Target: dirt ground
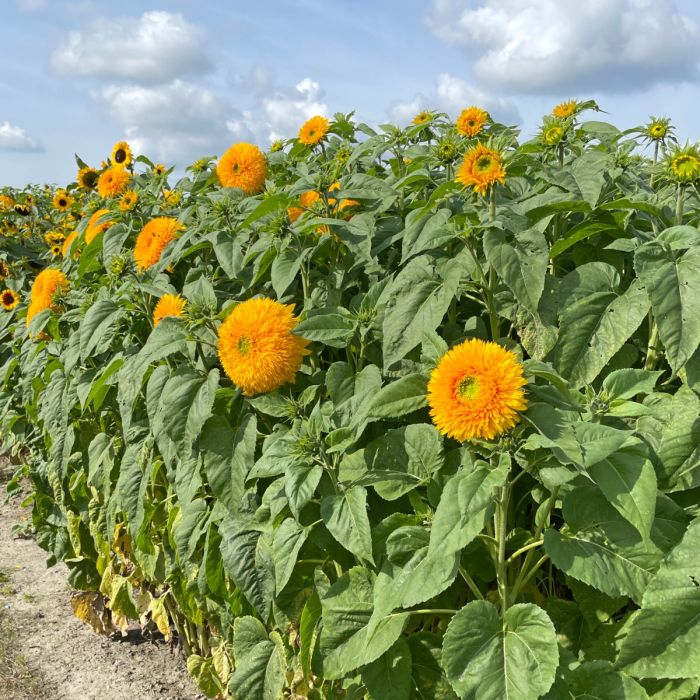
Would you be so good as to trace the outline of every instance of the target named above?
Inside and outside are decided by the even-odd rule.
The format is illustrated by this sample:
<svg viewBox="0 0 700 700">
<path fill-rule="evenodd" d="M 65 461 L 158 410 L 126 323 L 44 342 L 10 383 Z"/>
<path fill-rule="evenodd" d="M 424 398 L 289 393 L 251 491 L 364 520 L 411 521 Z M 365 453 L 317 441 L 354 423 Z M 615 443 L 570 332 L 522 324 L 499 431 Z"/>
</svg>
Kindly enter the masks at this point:
<svg viewBox="0 0 700 700">
<path fill-rule="evenodd" d="M 71 608 L 66 566 L 60 565 L 46 569 L 46 555 L 33 540 L 11 537 L 12 525 L 29 521 L 29 511 L 21 508 L 17 499 L 5 503 L 5 482 L 8 476 L 6 462 L 0 462 L 0 700 L 125 700 L 204 700 L 187 673 L 184 659 L 167 644 L 145 640 L 138 634 L 130 634 L 125 640 L 100 637 L 74 616 Z"/>
</svg>

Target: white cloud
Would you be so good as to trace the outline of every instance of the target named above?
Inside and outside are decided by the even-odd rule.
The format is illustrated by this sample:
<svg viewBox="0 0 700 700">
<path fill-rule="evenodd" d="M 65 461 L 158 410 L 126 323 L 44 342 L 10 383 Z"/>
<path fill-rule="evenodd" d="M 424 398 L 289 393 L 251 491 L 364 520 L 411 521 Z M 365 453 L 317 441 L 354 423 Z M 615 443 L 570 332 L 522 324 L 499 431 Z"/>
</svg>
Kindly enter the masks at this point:
<svg viewBox="0 0 700 700">
<path fill-rule="evenodd" d="M 161 11 L 150 11 L 137 18 L 103 19 L 96 20 L 84 31 L 75 31 L 70 33 L 67 41 L 51 55 L 51 65 L 54 71 L 62 75 L 92 76 L 100 78 L 126 80 L 138 83 L 164 83 L 181 76 L 201 74 L 209 70 L 211 65 L 206 49 L 202 31 L 196 26 L 186 21 L 182 15 Z"/>
<path fill-rule="evenodd" d="M 446 41 L 460 45 L 475 59 L 473 66 L 474 75 L 491 89 L 499 88 L 522 93 L 557 92 L 578 90 L 613 91 L 631 91 L 658 83 L 669 83 L 695 80 L 698 76 L 698 45 L 700 29 L 692 19 L 681 14 L 672 0 L 484 0 L 477 4 L 468 0 L 434 0 L 428 22 L 435 34 Z"/>
<path fill-rule="evenodd" d="M 0 122 L 0 150 L 15 151 L 34 152 L 43 151 L 44 149 L 42 145 L 28 134 L 25 129 L 13 125 L 8 121 Z"/>
<path fill-rule="evenodd" d="M 455 117 L 465 108 L 474 105 L 478 106 L 488 111 L 496 121 L 508 124 L 520 123 L 520 116 L 517 109 L 512 101 L 488 93 L 448 73 L 442 73 L 437 76 L 434 94 L 428 97 L 422 94 L 418 94 L 411 100 L 393 104 L 389 110 L 389 115 L 392 120 L 403 125 L 409 123 L 417 113 L 423 110 L 435 110 L 444 111 Z"/>
<path fill-rule="evenodd" d="M 322 101 L 323 91 L 318 83 L 307 77 L 302 80 L 292 89 L 274 89 L 271 95 L 262 97 L 261 101 L 264 114 L 267 139 L 271 139 L 294 136 L 303 122 L 315 115 L 325 116 L 328 111 L 327 105 Z"/>
</svg>

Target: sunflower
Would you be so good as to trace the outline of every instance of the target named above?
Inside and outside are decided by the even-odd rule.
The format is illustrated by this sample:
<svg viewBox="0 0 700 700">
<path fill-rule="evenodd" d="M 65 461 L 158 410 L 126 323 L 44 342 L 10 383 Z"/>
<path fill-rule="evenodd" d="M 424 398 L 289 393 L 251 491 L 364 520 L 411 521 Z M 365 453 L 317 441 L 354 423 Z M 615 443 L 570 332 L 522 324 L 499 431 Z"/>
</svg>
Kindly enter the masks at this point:
<svg viewBox="0 0 700 700">
<path fill-rule="evenodd" d="M 59 211 L 63 212 L 69 209 L 73 203 L 73 198 L 67 194 L 65 190 L 58 190 L 53 198 L 52 202 L 55 209 Z"/>
<path fill-rule="evenodd" d="M 121 211 L 125 211 L 124 212 L 133 210 L 138 200 L 138 195 L 135 191 L 131 190 L 127 190 L 123 195 L 120 201 L 119 207 Z"/>
<path fill-rule="evenodd" d="M 19 301 L 19 296 L 14 290 L 8 289 L 4 289 L 0 294 L 0 303 L 5 311 L 11 311 L 18 305 Z"/>
<path fill-rule="evenodd" d="M 66 238 L 63 243 L 62 248 L 62 254 L 65 258 L 67 256 L 73 242 L 78 236 L 78 231 L 72 231 Z"/>
<path fill-rule="evenodd" d="M 666 169 L 672 180 L 682 184 L 686 184 L 700 179 L 700 151 L 697 145 L 687 145 L 682 148 L 678 147 L 674 148 L 668 155 L 666 159 Z"/>
<path fill-rule="evenodd" d="M 54 301 L 54 297 L 58 294 L 66 292 L 69 287 L 68 279 L 62 271 L 52 268 L 45 268 L 36 277 L 33 283 L 30 294 L 30 302 L 26 318 L 26 324 L 29 325 L 34 316 L 46 309 L 52 308 Z"/>
<path fill-rule="evenodd" d="M 256 298 L 247 300 L 236 306 L 223 322 L 218 332 L 218 354 L 226 374 L 247 396 L 269 392 L 286 383 L 294 381 L 295 375 L 301 366 L 303 356 L 310 352 L 305 348 L 309 341 L 292 333 L 299 320 L 293 315 L 294 305 L 285 305 L 267 298 Z"/>
<path fill-rule="evenodd" d="M 99 209 L 90 216 L 85 233 L 85 240 L 87 244 L 90 244 L 98 234 L 107 230 L 114 222 L 109 218 L 110 214 L 110 211 L 106 209 Z"/>
<path fill-rule="evenodd" d="M 158 301 L 153 313 L 153 319 L 154 327 L 158 325 L 162 319 L 168 316 L 173 317 L 182 317 L 186 301 L 180 295 L 172 294 L 164 294 Z"/>
<path fill-rule="evenodd" d="M 276 139 L 278 140 L 273 141 L 270 146 L 270 152 L 273 153 L 278 152 L 283 150 L 284 146 L 284 141 L 280 139 Z"/>
<path fill-rule="evenodd" d="M 298 139 L 302 144 L 314 146 L 323 140 L 328 132 L 329 126 L 329 122 L 327 118 L 320 116 L 314 116 L 305 122 L 301 127 L 298 134 Z"/>
<path fill-rule="evenodd" d="M 472 106 L 463 110 L 456 121 L 456 127 L 458 132 L 470 138 L 477 136 L 482 130 L 489 118 L 488 112 L 476 106 Z"/>
<path fill-rule="evenodd" d="M 14 211 L 18 214 L 22 216 L 28 216 L 31 212 L 31 207 L 29 203 L 16 203 L 14 206 Z"/>
<path fill-rule="evenodd" d="M 493 150 L 482 144 L 479 144 L 466 152 L 464 159 L 457 172 L 456 181 L 465 186 L 472 186 L 475 192 L 485 195 L 488 189 L 497 182 L 504 183 L 506 172 L 503 166 L 501 154 L 497 151 Z"/>
<path fill-rule="evenodd" d="M 342 199 L 338 205 L 337 210 L 338 212 L 342 212 L 345 210 L 350 209 L 352 210 L 360 205 L 359 201 L 352 199 Z M 345 220 L 352 218 L 353 211 L 346 213 Z"/>
<path fill-rule="evenodd" d="M 15 204 L 15 200 L 11 196 L 4 194 L 0 194 L 0 210 L 9 210 L 13 208 Z"/>
<path fill-rule="evenodd" d="M 164 164 L 160 163 L 153 166 L 152 172 L 156 175 L 160 176 L 166 173 L 168 167 Z"/>
<path fill-rule="evenodd" d="M 47 244 L 50 245 L 63 242 L 65 238 L 64 234 L 58 231 L 50 231 L 45 234 L 44 239 Z"/>
<path fill-rule="evenodd" d="M 111 155 L 111 161 L 115 164 L 124 168 L 129 167 L 133 161 L 133 157 L 132 152 L 128 143 L 124 141 L 121 141 L 114 144 Z"/>
<path fill-rule="evenodd" d="M 565 127 L 560 124 L 545 124 L 542 130 L 541 138 L 546 146 L 555 146 L 561 142 L 565 134 Z"/>
<path fill-rule="evenodd" d="M 267 173 L 267 163 L 264 155 L 257 146 L 242 142 L 232 146 L 222 155 L 216 168 L 216 172 L 223 187 L 236 187 L 242 189 L 246 195 L 254 195 L 262 191 Z"/>
<path fill-rule="evenodd" d="M 436 150 L 437 155 L 440 161 L 447 163 L 454 161 L 458 153 L 458 149 L 456 144 L 449 141 L 443 141 L 437 145 Z"/>
<path fill-rule="evenodd" d="M 80 168 L 77 175 L 77 182 L 80 187 L 87 190 L 91 190 L 94 189 L 98 182 L 99 176 L 98 172 L 93 168 L 85 166 L 87 167 Z"/>
<path fill-rule="evenodd" d="M 63 247 L 61 244 L 57 243 L 53 245 L 52 245 L 50 249 L 53 257 L 62 256 L 62 253 Z"/>
<path fill-rule="evenodd" d="M 422 125 L 432 120 L 432 114 L 427 111 L 422 111 L 413 118 L 412 123 L 415 125 Z"/>
<path fill-rule="evenodd" d="M 321 196 L 320 193 L 314 190 L 310 190 L 301 194 L 299 200 L 300 206 L 293 206 L 288 208 L 287 211 L 288 216 L 291 222 L 295 222 L 304 212 L 305 210 L 309 209 L 317 202 L 321 200 Z"/>
<path fill-rule="evenodd" d="M 97 186 L 98 192 L 101 197 L 115 197 L 121 195 L 127 187 L 131 180 L 131 176 L 125 168 L 118 166 L 112 166 L 104 171 L 99 177 Z"/>
<path fill-rule="evenodd" d="M 652 116 L 649 123 L 646 125 L 642 131 L 645 136 L 652 142 L 663 142 L 668 137 L 672 136 L 674 129 L 671 125 L 670 119 L 666 118 L 658 118 Z"/>
<path fill-rule="evenodd" d="M 9 267 L 4 260 L 0 260 L 0 281 L 4 281 L 8 277 L 9 277 L 11 272 Z"/>
<path fill-rule="evenodd" d="M 493 342 L 488 342 L 478 339 L 470 339 L 454 347 L 443 356 L 431 374 L 428 384 L 428 402 L 432 419 L 438 430 L 444 435 L 463 441 L 477 438 L 492 439 L 513 427 L 519 420 L 518 411 L 526 410 L 527 404 L 523 388 L 527 382 L 523 375 L 523 367 L 514 353 Z"/>
<path fill-rule="evenodd" d="M 560 103 L 554 107 L 552 111 L 552 115 L 559 118 L 567 118 L 575 114 L 578 104 L 575 100 L 569 100 Z"/>
<path fill-rule="evenodd" d="M 180 203 L 182 195 L 180 191 L 164 189 L 163 192 L 163 197 L 166 205 L 170 207 L 176 207 Z"/>
<path fill-rule="evenodd" d="M 156 217 L 147 223 L 138 235 L 134 247 L 134 260 L 139 271 L 143 271 L 158 262 L 165 247 L 178 236 L 179 232 L 185 227 L 176 219 L 169 217 Z"/>
<path fill-rule="evenodd" d="M 328 193 L 329 193 L 341 190 L 341 185 L 340 181 L 334 181 L 328 188 Z M 330 206 L 336 205 L 337 201 L 334 197 L 328 197 L 327 201 Z"/>
</svg>

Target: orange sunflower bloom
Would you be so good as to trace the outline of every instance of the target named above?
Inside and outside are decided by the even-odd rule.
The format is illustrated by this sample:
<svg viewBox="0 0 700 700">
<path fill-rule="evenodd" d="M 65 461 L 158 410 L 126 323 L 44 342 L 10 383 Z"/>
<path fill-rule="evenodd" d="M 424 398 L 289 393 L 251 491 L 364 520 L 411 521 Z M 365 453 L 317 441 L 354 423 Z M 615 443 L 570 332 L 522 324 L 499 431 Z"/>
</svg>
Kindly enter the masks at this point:
<svg viewBox="0 0 700 700">
<path fill-rule="evenodd" d="M 552 111 L 552 115 L 556 117 L 565 119 L 571 116 L 575 113 L 577 106 L 577 102 L 574 100 L 568 100 L 570 101 L 565 101 L 555 106 Z"/>
<path fill-rule="evenodd" d="M 164 294 L 158 301 L 153 313 L 153 319 L 154 327 L 158 325 L 164 317 L 182 317 L 186 302 L 180 295 L 174 294 Z"/>
<path fill-rule="evenodd" d="M 456 127 L 459 132 L 464 135 L 471 138 L 476 136 L 481 132 L 489 117 L 488 112 L 476 106 L 472 106 L 462 111 L 456 122 Z"/>
<path fill-rule="evenodd" d="M 29 325 L 31 321 L 37 314 L 46 309 L 52 308 L 55 294 L 62 293 L 68 291 L 69 287 L 68 279 L 62 271 L 51 268 L 46 268 L 37 275 L 32 286 L 30 294 L 30 302 L 25 323 Z"/>
<path fill-rule="evenodd" d="M 72 231 L 67 237 L 64 241 L 62 247 L 62 254 L 65 258 L 67 256 L 70 250 L 72 244 L 75 239 L 79 236 L 77 231 Z"/>
<path fill-rule="evenodd" d="M 118 166 L 112 166 L 104 171 L 99 177 L 97 184 L 98 194 L 102 197 L 106 198 L 119 196 L 125 191 L 131 180 L 131 175 L 125 168 Z"/>
<path fill-rule="evenodd" d="M 147 223 L 138 235 L 134 246 L 134 257 L 138 270 L 142 271 L 150 267 L 159 261 L 163 251 L 167 245 L 178 237 L 180 231 L 184 229 L 183 225 L 176 219 L 169 217 L 156 217 Z"/>
<path fill-rule="evenodd" d="M 305 122 L 301 127 L 298 134 L 299 141 L 303 144 L 312 146 L 317 144 L 323 140 L 328 132 L 329 128 L 329 122 L 327 118 L 320 116 L 314 116 Z"/>
<path fill-rule="evenodd" d="M 477 339 L 470 339 L 454 347 L 445 354 L 431 374 L 428 386 L 428 402 L 432 419 L 438 430 L 444 435 L 463 441 L 477 438 L 492 439 L 513 427 L 520 420 L 518 412 L 526 409 L 527 404 L 523 388 L 527 382 L 523 375 L 523 367 L 515 355 L 498 344 Z"/>
<path fill-rule="evenodd" d="M 303 356 L 309 352 L 306 348 L 309 341 L 292 333 L 299 320 L 293 315 L 294 305 L 285 305 L 267 298 L 255 298 L 244 301 L 234 308 L 221 325 L 218 336 L 218 354 L 224 370 L 231 380 L 247 395 L 270 392 L 286 383 L 294 381 L 296 373 L 301 366 Z"/>
<path fill-rule="evenodd" d="M 109 218 L 110 212 L 106 209 L 98 209 L 90 217 L 85 233 L 85 240 L 87 244 L 90 244 L 98 234 L 107 230 L 114 222 Z"/>
<path fill-rule="evenodd" d="M 14 290 L 8 289 L 4 289 L 0 294 L 0 304 L 5 311 L 11 311 L 18 305 L 19 301 L 19 295 Z"/>
<path fill-rule="evenodd" d="M 502 157 L 499 152 L 491 149 L 482 144 L 479 144 L 466 152 L 464 159 L 457 172 L 456 181 L 466 187 L 472 186 L 474 191 L 484 196 L 488 189 L 497 182 L 504 183 L 506 172 L 503 166 Z"/>
<path fill-rule="evenodd" d="M 247 143 L 239 143 L 232 146 L 222 155 L 216 168 L 216 172 L 223 187 L 236 187 L 242 189 L 246 195 L 252 195 L 260 193 L 263 189 L 267 173 L 267 162 L 263 153 L 257 146 Z"/>
<path fill-rule="evenodd" d="M 300 206 L 293 206 L 288 208 L 287 211 L 288 216 L 291 222 L 295 222 L 304 212 L 305 210 L 309 209 L 317 202 L 321 200 L 321 194 L 314 190 L 310 190 L 301 194 L 299 200 Z"/>
</svg>

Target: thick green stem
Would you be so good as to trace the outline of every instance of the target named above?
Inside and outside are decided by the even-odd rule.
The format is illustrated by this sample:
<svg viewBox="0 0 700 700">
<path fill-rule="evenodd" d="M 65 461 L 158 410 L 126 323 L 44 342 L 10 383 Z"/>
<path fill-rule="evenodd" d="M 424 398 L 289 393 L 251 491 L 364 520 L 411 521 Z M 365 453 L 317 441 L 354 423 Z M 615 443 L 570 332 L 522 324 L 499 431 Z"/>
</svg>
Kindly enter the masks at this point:
<svg viewBox="0 0 700 700">
<path fill-rule="evenodd" d="M 657 348 L 659 337 L 658 327 L 653 317 L 653 314 L 649 313 L 649 337 L 645 361 L 644 369 L 650 371 L 656 367 L 658 360 L 658 348 Z"/>
<path fill-rule="evenodd" d="M 497 277 L 495 269 L 490 264 L 489 269 L 487 296 L 487 301 L 491 334 L 494 341 L 500 337 L 500 332 L 499 317 L 495 309 L 494 300 L 494 294 L 497 281 Z M 490 191 L 489 214 L 489 223 L 495 222 L 496 212 L 495 185 Z"/>
<path fill-rule="evenodd" d="M 510 494 L 510 485 L 507 481 L 505 485 L 497 490 L 496 507 L 494 515 L 494 528 L 495 536 L 498 545 L 497 549 L 496 570 L 499 596 L 501 604 L 501 612 L 502 616 L 506 612 L 508 605 L 508 591 L 506 549 L 506 539 L 508 531 L 507 518 Z"/>
<path fill-rule="evenodd" d="M 676 209 L 675 216 L 677 225 L 681 225 L 683 221 L 684 201 L 684 189 L 682 185 L 678 185 L 676 203 Z"/>
</svg>

